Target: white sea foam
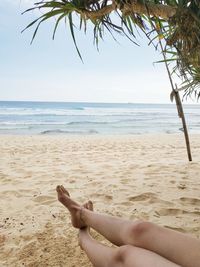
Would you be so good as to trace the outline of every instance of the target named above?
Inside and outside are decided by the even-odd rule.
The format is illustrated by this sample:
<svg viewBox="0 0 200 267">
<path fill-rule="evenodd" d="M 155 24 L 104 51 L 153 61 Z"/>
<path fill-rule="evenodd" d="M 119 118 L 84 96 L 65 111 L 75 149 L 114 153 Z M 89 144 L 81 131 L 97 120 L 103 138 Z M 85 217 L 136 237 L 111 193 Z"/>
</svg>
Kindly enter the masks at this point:
<svg viewBox="0 0 200 267">
<path fill-rule="evenodd" d="M 131 134 L 159 132 L 172 133 L 179 132 L 182 127 L 180 119 L 178 117 L 175 105 L 149 104 L 108 104 L 86 103 L 56 103 L 34 102 L 0 102 L 0 133 L 19 133 L 36 134 L 69 134 L 87 134 L 96 133 L 103 134 Z M 200 110 L 199 106 L 189 105 L 185 109 L 186 118 L 188 122 L 188 127 L 191 132 L 200 132 Z"/>
</svg>

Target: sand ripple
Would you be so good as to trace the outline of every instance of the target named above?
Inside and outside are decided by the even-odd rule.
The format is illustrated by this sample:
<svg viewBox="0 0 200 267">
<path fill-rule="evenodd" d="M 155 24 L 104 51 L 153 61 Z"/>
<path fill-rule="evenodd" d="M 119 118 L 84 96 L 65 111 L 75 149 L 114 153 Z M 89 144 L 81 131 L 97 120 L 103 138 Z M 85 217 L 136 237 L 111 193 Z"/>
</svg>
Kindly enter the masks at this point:
<svg viewBox="0 0 200 267">
<path fill-rule="evenodd" d="M 71 227 L 71 223 L 67 213 L 57 200 L 55 190 L 56 184 L 64 184 L 78 201 L 82 202 L 90 199 L 94 201 L 95 209 L 101 212 L 123 217 L 133 220 L 137 218 L 145 219 L 175 230 L 189 233 L 194 236 L 200 237 L 200 227 L 199 223 L 200 209 L 200 181 L 199 177 L 200 169 L 200 136 L 192 136 L 192 150 L 194 160 L 191 164 L 187 162 L 184 140 L 182 135 L 163 135 L 159 136 L 139 136 L 103 137 L 93 136 L 87 137 L 25 136 L 0 136 L 0 262 L 0 266 L 7 267 L 19 266 L 38 267 L 58 266 L 75 267 L 92 267 L 86 256 L 79 248 L 77 242 L 77 232 Z M 103 237 L 97 236 L 100 241 Z"/>
</svg>

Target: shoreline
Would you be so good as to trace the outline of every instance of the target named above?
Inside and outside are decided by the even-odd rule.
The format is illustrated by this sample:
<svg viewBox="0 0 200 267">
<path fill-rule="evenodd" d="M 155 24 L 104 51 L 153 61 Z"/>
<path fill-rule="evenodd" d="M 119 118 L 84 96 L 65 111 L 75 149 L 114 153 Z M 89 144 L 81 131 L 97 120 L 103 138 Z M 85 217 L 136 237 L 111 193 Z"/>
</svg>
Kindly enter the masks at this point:
<svg viewBox="0 0 200 267">
<path fill-rule="evenodd" d="M 145 136 L 149 137 L 154 136 L 184 136 L 184 133 L 180 131 L 179 133 L 166 133 L 162 132 L 148 133 L 141 133 L 123 134 L 108 134 L 104 133 L 94 134 L 20 134 L 12 134 L 2 133 L 1 132 L 0 137 L 31 137 L 54 137 L 58 138 L 67 137 L 71 138 L 88 137 L 95 137 L 99 138 L 110 137 L 120 137 L 128 137 L 132 138 L 141 136 Z M 200 136 L 200 133 L 190 133 L 189 131 L 189 136 Z"/>
<path fill-rule="evenodd" d="M 68 188 L 73 198 L 82 203 L 90 199 L 94 202 L 94 207 L 96 211 L 133 220 L 138 219 L 148 220 L 169 228 L 190 234 L 196 237 L 200 238 L 199 218 L 200 214 L 200 181 L 199 177 L 200 169 L 200 134 L 190 135 L 193 158 L 193 162 L 188 162 L 183 134 L 148 134 L 144 135 L 87 135 L 83 136 L 37 135 L 26 136 L 10 135 L 0 135 L 0 199 L 1 203 L 0 218 L 0 265 L 12 267 L 17 266 L 46 267 L 69 266 L 91 267 L 87 258 L 77 245 L 77 231 L 72 228 L 68 214 L 57 200 L 55 189 L 57 184 L 63 184 Z M 103 238 L 93 233 L 98 240 L 105 242 Z"/>
</svg>

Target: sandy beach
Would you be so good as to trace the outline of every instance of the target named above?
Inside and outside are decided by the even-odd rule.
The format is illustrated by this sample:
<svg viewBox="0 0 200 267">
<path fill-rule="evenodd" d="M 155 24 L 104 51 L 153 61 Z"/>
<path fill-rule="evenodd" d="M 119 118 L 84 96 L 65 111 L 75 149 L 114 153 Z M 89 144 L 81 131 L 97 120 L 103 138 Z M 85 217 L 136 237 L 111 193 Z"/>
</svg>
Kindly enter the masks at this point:
<svg viewBox="0 0 200 267">
<path fill-rule="evenodd" d="M 77 230 L 72 228 L 69 215 L 57 200 L 55 189 L 57 184 L 63 184 L 75 199 L 81 203 L 91 199 L 94 203 L 95 210 L 100 212 L 127 218 L 133 220 L 138 218 L 148 220 L 173 229 L 190 234 L 200 239 L 200 135 L 191 135 L 191 145 L 194 162 L 188 163 L 183 134 L 179 135 L 168 135 L 94 136 L 0 136 L 0 266 L 5 267 L 19 266 L 38 267 L 56 266 L 77 267 L 90 267 L 91 265 L 85 255 L 78 246 L 77 237 Z M 104 243 L 109 244 L 104 238 L 93 232 L 93 235 Z"/>
</svg>

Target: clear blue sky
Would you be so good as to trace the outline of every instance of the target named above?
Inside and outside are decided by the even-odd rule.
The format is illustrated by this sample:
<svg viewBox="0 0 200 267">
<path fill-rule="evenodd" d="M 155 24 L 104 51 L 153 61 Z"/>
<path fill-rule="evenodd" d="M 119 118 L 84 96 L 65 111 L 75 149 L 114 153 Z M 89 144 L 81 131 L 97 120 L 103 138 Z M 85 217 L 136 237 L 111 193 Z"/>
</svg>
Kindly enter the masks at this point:
<svg viewBox="0 0 200 267">
<path fill-rule="evenodd" d="M 139 48 L 124 38 L 118 38 L 120 44 L 117 43 L 108 36 L 100 44 L 100 50 L 98 53 L 93 44 L 92 34 L 85 35 L 77 31 L 76 35 L 78 44 L 84 60 L 84 65 L 80 60 L 77 54 L 70 35 L 68 29 L 65 28 L 64 23 L 59 27 L 55 40 L 52 42 L 52 33 L 54 24 L 54 20 L 42 24 L 34 42 L 30 46 L 30 42 L 34 27 L 21 34 L 21 30 L 40 14 L 36 13 L 28 13 L 21 16 L 21 12 L 32 6 L 33 0 L 0 0 L 0 36 L 1 40 L 0 45 L 0 100 L 61 101 L 115 102 L 156 103 L 169 103 L 170 86 L 164 66 L 160 64 L 152 64 L 161 58 L 159 52 L 155 52 L 153 47 L 148 47 L 144 36 L 138 39 L 140 46 Z"/>
</svg>

